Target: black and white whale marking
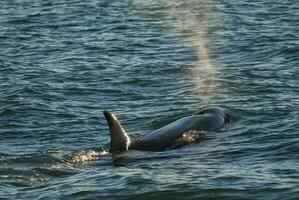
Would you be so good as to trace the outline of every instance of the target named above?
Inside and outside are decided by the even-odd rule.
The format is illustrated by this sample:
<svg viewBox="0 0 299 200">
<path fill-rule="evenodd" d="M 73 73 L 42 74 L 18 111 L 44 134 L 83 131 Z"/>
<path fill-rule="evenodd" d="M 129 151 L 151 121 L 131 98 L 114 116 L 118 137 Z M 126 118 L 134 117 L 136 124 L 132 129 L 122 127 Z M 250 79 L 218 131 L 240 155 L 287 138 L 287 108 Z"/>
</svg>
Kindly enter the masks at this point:
<svg viewBox="0 0 299 200">
<path fill-rule="evenodd" d="M 218 107 L 209 107 L 193 115 L 182 118 L 147 135 L 143 137 L 139 138 L 133 138 L 128 135 L 120 123 L 114 115 L 110 112 L 105 111 L 103 112 L 108 123 L 110 134 L 111 139 L 110 148 L 110 152 L 119 152 L 129 150 L 159 151 L 165 150 L 175 145 L 175 143 L 186 136 L 186 134 L 191 133 L 191 136 L 200 138 L 200 134 L 203 132 L 213 131 L 221 129 L 229 119 L 229 115 L 222 108 Z"/>
</svg>

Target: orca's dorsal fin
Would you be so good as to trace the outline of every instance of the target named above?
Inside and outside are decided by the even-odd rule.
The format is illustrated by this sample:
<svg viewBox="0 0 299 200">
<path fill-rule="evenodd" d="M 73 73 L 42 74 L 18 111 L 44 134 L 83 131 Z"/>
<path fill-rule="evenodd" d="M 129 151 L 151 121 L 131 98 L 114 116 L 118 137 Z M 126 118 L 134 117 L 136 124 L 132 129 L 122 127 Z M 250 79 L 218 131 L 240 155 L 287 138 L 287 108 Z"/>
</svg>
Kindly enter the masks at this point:
<svg viewBox="0 0 299 200">
<path fill-rule="evenodd" d="M 131 142 L 130 138 L 123 128 L 120 123 L 117 119 L 111 112 L 105 111 L 103 113 L 107 121 L 109 128 L 111 141 L 110 146 L 110 151 L 111 153 L 116 152 L 124 151 L 128 150 L 129 146 Z"/>
</svg>

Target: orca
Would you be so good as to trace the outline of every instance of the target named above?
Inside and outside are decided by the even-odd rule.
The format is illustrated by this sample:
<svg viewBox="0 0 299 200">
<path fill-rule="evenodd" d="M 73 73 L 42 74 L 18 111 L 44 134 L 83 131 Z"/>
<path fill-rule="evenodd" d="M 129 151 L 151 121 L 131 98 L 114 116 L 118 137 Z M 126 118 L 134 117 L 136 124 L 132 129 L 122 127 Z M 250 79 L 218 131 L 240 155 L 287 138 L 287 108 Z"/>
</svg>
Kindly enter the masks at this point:
<svg viewBox="0 0 299 200">
<path fill-rule="evenodd" d="M 130 150 L 153 151 L 161 151 L 178 146 L 182 146 L 190 140 L 193 142 L 201 139 L 203 134 L 204 133 L 218 130 L 222 128 L 226 123 L 230 121 L 230 116 L 227 111 L 219 107 L 208 107 L 190 116 L 184 117 L 165 126 L 142 137 L 136 138 L 129 136 L 117 118 L 112 113 L 107 111 L 102 111 L 107 121 L 109 128 L 111 141 L 110 146 L 109 153 L 121 152 Z"/>
</svg>

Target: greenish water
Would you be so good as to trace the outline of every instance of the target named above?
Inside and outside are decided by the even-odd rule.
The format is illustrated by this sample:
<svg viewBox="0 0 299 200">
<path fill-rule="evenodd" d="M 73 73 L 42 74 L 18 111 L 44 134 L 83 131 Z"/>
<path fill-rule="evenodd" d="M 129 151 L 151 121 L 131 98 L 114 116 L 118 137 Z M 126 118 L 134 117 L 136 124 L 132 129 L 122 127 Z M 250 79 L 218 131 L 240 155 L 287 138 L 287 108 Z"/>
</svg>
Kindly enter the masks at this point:
<svg viewBox="0 0 299 200">
<path fill-rule="evenodd" d="M 298 121 L 299 109 L 299 1 L 205 1 L 201 0 L 179 1 L 148 1 L 142 0 L 108 1 L 100 0 L 76 1 L 45 1 L 13 0 L 15 1 L 0 1 L 0 199 L 242 199 L 299 199 L 299 125 Z M 130 151 L 116 166 L 112 161 L 110 154 L 101 150 L 109 141 L 108 128 L 101 111 L 106 110 L 114 112 L 131 135 L 139 136 L 147 134 L 181 117 L 189 115 L 208 105 L 222 106 L 233 114 L 233 122 L 222 130 L 208 135 L 200 143 L 169 151 L 155 152 Z"/>
</svg>

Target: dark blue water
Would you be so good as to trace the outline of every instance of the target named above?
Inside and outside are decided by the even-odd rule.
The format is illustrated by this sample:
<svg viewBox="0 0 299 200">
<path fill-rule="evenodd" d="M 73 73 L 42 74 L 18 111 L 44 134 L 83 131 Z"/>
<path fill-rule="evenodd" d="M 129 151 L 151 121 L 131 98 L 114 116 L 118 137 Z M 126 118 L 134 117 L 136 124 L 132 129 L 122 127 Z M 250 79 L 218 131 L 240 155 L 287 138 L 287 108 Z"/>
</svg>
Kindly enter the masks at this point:
<svg viewBox="0 0 299 200">
<path fill-rule="evenodd" d="M 91 0 L 86 1 L 8 0 L 0 3 L 0 199 L 242 199 L 299 199 L 299 193 L 299 4 L 297 0 L 275 1 L 224 1 L 220 0 L 160 1 L 132 0 L 119 1 Z M 110 139 L 106 122 L 102 114 L 103 109 L 114 112 L 131 135 L 144 135 L 175 120 L 198 111 L 202 106 L 219 105 L 233 113 L 233 122 L 220 131 L 208 135 L 199 143 L 168 151 L 158 152 L 129 151 L 119 163 L 112 162 L 111 155 L 101 149 Z"/>
</svg>

